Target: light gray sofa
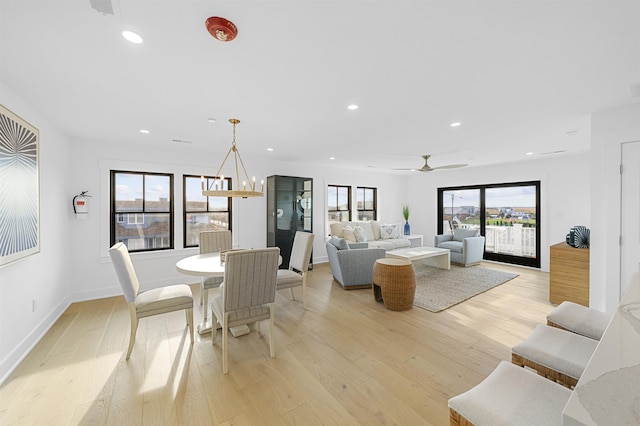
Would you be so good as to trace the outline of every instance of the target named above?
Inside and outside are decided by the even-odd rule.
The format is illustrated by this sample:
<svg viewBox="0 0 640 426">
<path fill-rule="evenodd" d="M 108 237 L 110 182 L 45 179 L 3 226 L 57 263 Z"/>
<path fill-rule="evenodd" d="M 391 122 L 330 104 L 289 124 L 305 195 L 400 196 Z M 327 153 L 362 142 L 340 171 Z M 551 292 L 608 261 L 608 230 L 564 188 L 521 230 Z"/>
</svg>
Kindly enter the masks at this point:
<svg viewBox="0 0 640 426">
<path fill-rule="evenodd" d="M 367 222 L 343 222 L 333 223 L 330 225 L 331 235 L 340 238 L 344 238 L 349 244 L 365 242 L 368 243 L 368 248 L 381 248 L 387 251 L 402 248 L 411 247 L 411 243 L 403 234 L 403 228 L 401 224 L 388 224 L 378 221 L 369 221 Z M 355 229 L 359 227 L 360 233 Z"/>
<path fill-rule="evenodd" d="M 456 228 L 453 234 L 435 235 L 434 240 L 434 246 L 440 248 L 445 248 L 450 250 L 450 259 L 452 263 L 463 265 L 465 267 L 478 264 L 482 261 L 484 252 L 484 244 L 485 240 L 484 236 L 480 236 L 478 230 Z"/>
<path fill-rule="evenodd" d="M 385 258 L 385 250 L 381 248 L 368 248 L 368 243 L 347 243 L 345 239 L 332 236 L 326 244 L 326 248 L 331 272 L 337 282 L 345 289 L 370 288 L 372 284 L 373 274 L 373 267 L 377 259 Z"/>
</svg>

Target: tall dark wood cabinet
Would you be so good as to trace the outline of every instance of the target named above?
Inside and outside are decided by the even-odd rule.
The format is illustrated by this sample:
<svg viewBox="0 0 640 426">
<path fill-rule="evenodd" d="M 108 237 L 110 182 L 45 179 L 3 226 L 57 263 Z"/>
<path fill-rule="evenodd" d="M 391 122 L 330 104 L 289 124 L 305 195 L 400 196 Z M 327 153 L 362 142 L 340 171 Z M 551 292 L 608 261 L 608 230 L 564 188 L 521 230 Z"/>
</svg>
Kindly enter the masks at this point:
<svg viewBox="0 0 640 426">
<path fill-rule="evenodd" d="M 312 178 L 284 176 L 268 176 L 267 181 L 267 247 L 279 247 L 282 258 L 281 270 L 289 268 L 289 263 L 293 241 L 296 231 L 313 232 L 312 225 L 312 194 L 313 182 Z"/>
</svg>

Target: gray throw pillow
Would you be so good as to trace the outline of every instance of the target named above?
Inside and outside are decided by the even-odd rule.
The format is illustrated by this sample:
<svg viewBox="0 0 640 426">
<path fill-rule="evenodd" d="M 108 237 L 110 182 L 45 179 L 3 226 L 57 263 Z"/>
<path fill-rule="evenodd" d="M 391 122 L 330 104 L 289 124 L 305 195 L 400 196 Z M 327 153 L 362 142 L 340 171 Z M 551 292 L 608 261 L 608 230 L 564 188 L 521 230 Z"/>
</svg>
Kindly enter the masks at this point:
<svg viewBox="0 0 640 426">
<path fill-rule="evenodd" d="M 335 236 L 332 236 L 329 242 L 333 245 L 339 250 L 348 250 L 349 246 L 347 242 L 344 238 L 339 238 Z"/>
<path fill-rule="evenodd" d="M 479 230 L 469 229 L 456 228 L 454 231 L 453 240 L 456 241 L 462 241 L 466 238 L 471 237 L 475 237 L 479 236 Z"/>
</svg>

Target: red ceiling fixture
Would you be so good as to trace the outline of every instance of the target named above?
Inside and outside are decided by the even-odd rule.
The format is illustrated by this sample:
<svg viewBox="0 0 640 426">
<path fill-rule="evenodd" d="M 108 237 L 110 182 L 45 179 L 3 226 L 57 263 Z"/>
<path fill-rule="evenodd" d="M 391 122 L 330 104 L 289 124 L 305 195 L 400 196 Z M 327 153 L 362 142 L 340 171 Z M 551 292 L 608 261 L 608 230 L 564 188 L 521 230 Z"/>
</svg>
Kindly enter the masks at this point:
<svg viewBox="0 0 640 426">
<path fill-rule="evenodd" d="M 206 21 L 206 27 L 209 33 L 215 38 L 221 41 L 226 42 L 233 40 L 236 36 L 238 31 L 236 26 L 233 23 L 226 19 L 221 17 L 209 17 Z"/>
</svg>

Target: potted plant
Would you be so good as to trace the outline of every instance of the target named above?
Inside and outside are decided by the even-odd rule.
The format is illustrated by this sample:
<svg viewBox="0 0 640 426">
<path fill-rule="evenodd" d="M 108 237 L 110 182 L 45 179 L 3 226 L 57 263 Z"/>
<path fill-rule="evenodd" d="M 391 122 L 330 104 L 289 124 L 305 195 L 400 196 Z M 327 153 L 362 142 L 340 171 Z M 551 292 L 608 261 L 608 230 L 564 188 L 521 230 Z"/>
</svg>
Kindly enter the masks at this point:
<svg viewBox="0 0 640 426">
<path fill-rule="evenodd" d="M 407 204 L 403 204 L 402 207 L 402 214 L 405 221 L 404 230 L 404 235 L 410 235 L 410 225 L 408 222 L 409 217 L 410 213 L 410 208 Z"/>
</svg>

